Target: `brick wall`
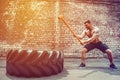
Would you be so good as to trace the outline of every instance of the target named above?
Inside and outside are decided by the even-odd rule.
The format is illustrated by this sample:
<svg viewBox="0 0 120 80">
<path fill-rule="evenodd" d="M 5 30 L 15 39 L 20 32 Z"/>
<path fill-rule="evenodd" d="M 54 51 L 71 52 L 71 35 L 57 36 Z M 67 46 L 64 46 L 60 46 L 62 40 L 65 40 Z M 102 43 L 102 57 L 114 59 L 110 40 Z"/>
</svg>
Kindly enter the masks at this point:
<svg viewBox="0 0 120 80">
<path fill-rule="evenodd" d="M 77 34 L 79 34 L 83 31 L 84 27 L 83 24 L 85 20 L 91 20 L 94 26 L 96 26 L 100 28 L 101 32 L 100 34 L 101 34 L 102 41 L 108 45 L 112 50 L 114 54 L 114 57 L 119 56 L 120 42 L 119 43 L 120 38 L 118 36 L 120 33 L 120 18 L 119 13 L 120 10 L 118 10 L 120 6 L 119 5 L 120 3 L 113 3 L 109 2 L 109 0 L 106 2 L 99 1 L 94 2 L 90 2 L 89 0 L 83 3 L 80 1 L 75 1 L 75 0 L 72 2 L 65 2 L 61 3 L 60 12 L 62 15 L 63 13 L 66 19 L 74 30 L 75 30 Z M 64 36 L 64 41 L 68 42 L 70 43 L 66 45 L 70 47 L 67 47 L 64 50 L 64 51 L 66 54 L 67 55 L 72 55 L 76 56 L 81 55 L 81 50 L 82 46 L 74 38 L 67 29 L 67 28 L 63 26 L 64 24 L 62 23 L 60 24 L 61 28 L 61 33 L 63 30 L 63 33 L 66 32 L 66 34 L 61 35 L 61 37 Z M 101 56 L 102 58 L 103 54 L 98 50 L 94 50 L 90 52 L 86 55 L 91 57 L 97 56 Z"/>
<path fill-rule="evenodd" d="M 114 53 L 114 57 L 120 57 L 120 41 L 119 43 L 120 37 L 120 11 L 119 7 L 120 8 L 118 0 L 115 1 L 111 0 L 94 0 L 96 1 L 88 0 L 83 0 L 85 1 L 79 0 L 59 0 L 58 2 L 54 1 L 48 1 L 44 0 L 40 1 L 24 0 L 17 1 L 13 0 L 12 1 L 6 0 L 7 1 L 1 0 L 0 3 L 0 23 L 1 31 L 0 29 L 1 50 L 12 48 L 25 49 L 49 50 L 61 50 L 64 52 L 65 56 L 79 57 L 81 55 L 81 51 L 82 47 L 79 43 L 61 21 L 60 22 L 57 18 L 59 14 L 63 14 L 65 18 L 77 34 L 82 34 L 81 33 L 84 29 L 84 24 L 83 26 L 84 21 L 88 20 L 92 20 L 93 25 L 99 27 L 101 31 L 101 35 L 102 41 L 108 45 L 112 50 Z M 104 55 L 98 50 L 94 50 L 88 53 L 87 56 L 90 57 L 103 57 Z"/>
</svg>

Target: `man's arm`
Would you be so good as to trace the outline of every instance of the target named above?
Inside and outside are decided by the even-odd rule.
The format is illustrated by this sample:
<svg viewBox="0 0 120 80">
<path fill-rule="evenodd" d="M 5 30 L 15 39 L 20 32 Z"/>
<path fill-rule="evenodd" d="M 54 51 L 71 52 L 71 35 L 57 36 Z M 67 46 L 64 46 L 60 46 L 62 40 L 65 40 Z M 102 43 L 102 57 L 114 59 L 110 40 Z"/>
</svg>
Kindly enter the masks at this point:
<svg viewBox="0 0 120 80">
<path fill-rule="evenodd" d="M 78 39 L 83 39 L 86 35 L 85 30 L 84 30 L 81 35 L 75 35 L 73 36 L 80 38 Z"/>
<path fill-rule="evenodd" d="M 87 40 L 83 41 L 83 44 L 86 44 L 92 42 L 97 38 L 99 37 L 99 29 L 96 29 L 95 32 L 94 32 L 92 37 Z"/>
</svg>

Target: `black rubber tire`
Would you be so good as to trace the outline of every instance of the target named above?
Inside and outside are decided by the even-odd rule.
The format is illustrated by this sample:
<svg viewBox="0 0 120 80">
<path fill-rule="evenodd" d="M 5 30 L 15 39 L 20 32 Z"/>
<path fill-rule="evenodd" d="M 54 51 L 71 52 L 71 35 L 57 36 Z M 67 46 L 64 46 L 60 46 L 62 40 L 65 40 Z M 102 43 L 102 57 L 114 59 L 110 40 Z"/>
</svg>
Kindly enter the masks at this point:
<svg viewBox="0 0 120 80">
<path fill-rule="evenodd" d="M 64 64 L 63 55 L 60 51 L 43 51 L 31 50 L 33 51 L 25 50 L 10 50 L 7 55 L 6 69 L 7 73 L 8 74 L 20 77 L 37 77 L 48 76 L 53 75 L 59 73 L 63 70 L 63 62 Z"/>
</svg>

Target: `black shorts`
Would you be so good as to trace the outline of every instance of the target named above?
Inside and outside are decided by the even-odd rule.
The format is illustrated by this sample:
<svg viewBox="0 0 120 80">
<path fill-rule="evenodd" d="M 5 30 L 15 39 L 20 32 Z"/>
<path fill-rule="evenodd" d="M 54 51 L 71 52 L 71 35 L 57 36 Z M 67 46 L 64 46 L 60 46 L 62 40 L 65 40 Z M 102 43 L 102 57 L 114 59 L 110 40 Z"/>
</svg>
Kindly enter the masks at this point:
<svg viewBox="0 0 120 80">
<path fill-rule="evenodd" d="M 100 41 L 101 42 L 94 43 L 90 43 L 85 45 L 85 46 L 83 47 L 87 49 L 87 53 L 88 52 L 93 49 L 96 48 L 100 50 L 105 53 L 106 50 L 110 48 L 105 44 L 104 44 Z"/>
</svg>

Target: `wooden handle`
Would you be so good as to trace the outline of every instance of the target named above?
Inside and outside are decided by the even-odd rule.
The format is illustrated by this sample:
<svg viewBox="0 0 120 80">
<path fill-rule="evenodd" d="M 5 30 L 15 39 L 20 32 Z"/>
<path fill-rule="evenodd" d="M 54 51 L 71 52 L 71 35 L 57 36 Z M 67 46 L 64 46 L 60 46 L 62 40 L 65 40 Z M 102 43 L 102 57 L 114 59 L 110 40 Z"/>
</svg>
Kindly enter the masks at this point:
<svg viewBox="0 0 120 80">
<path fill-rule="evenodd" d="M 70 30 L 73 35 L 75 35 L 75 38 L 79 41 L 82 46 L 83 44 L 79 38 L 77 37 L 75 33 L 67 22 L 64 18 L 63 16 L 59 16 L 58 18 L 62 20 L 65 24 L 68 29 Z"/>
</svg>

